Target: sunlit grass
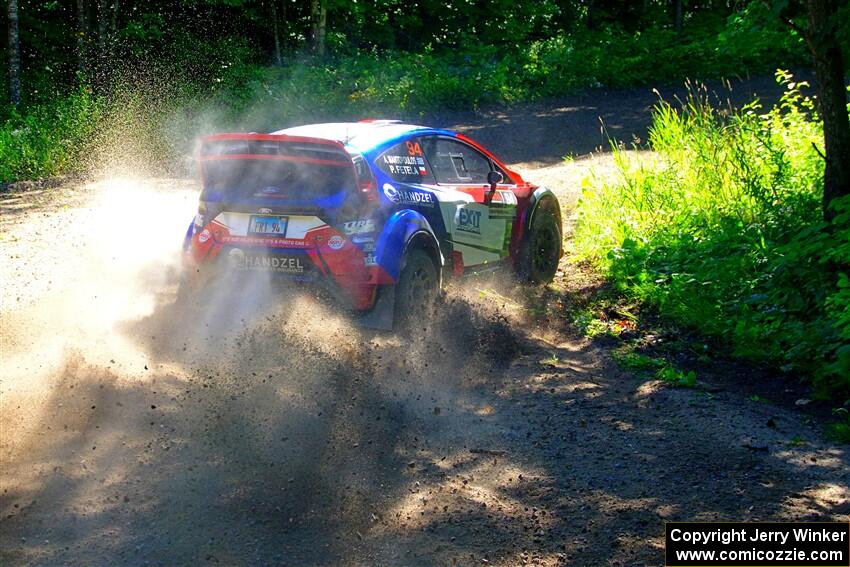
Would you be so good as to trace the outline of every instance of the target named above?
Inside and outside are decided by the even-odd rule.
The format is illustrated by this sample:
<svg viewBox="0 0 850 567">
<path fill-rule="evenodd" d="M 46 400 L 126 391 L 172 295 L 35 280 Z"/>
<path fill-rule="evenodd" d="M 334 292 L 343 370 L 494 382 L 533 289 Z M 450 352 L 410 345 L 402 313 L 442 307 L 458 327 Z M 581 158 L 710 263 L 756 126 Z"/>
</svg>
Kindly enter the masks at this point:
<svg viewBox="0 0 850 567">
<path fill-rule="evenodd" d="M 620 175 L 613 180 L 590 180 L 579 201 L 574 243 L 575 259 L 590 261 L 607 276 L 617 290 L 632 300 L 654 307 L 665 319 L 723 338 L 739 355 L 766 362 L 812 379 L 822 394 L 850 391 L 850 292 L 827 268 L 830 264 L 846 264 L 850 256 L 846 241 L 850 228 L 850 213 L 840 214 L 831 233 L 821 222 L 823 161 L 814 147 L 823 143 L 821 125 L 812 100 L 803 95 L 789 73 L 779 72 L 777 77 L 787 88 L 778 106 L 766 111 L 756 101 L 739 110 L 712 106 L 704 87 L 694 86 L 680 109 L 662 101 L 655 108 L 649 142 L 658 157 L 650 162 L 618 150 L 614 154 Z M 603 322 L 592 319 L 583 324 L 591 334 L 610 332 Z"/>
</svg>

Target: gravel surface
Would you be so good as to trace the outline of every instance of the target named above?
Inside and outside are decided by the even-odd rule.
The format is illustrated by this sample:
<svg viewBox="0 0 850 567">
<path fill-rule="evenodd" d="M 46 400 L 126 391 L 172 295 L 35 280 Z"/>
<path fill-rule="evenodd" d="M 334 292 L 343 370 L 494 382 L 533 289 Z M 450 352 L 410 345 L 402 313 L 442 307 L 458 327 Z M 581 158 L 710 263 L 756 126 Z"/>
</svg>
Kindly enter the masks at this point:
<svg viewBox="0 0 850 567">
<path fill-rule="evenodd" d="M 324 302 L 259 281 L 209 293 L 207 308 L 175 301 L 178 243 L 195 206 L 196 184 L 188 180 L 110 178 L 0 197 L 3 296 L 0 308 L 0 564 L 7 565 L 482 565 L 662 565 L 664 520 L 850 520 L 850 460 L 845 447 L 830 445 L 802 411 L 754 401 L 740 392 L 678 389 L 619 370 L 604 348 L 565 331 L 563 325 L 534 316 L 525 291 L 502 279 L 470 280 L 453 284 L 438 316 L 409 338 L 358 329 Z M 550 180 L 568 209 L 578 193 L 574 182 L 591 163 L 605 168 L 606 155 L 559 165 L 547 159 L 548 149 L 536 158 L 522 154 L 515 165 L 530 178 Z M 594 285 L 570 279 L 566 264 L 554 290 Z M 483 132 L 493 120 L 476 114 Z M 615 98 L 609 102 L 616 111 L 629 102 Z"/>
</svg>

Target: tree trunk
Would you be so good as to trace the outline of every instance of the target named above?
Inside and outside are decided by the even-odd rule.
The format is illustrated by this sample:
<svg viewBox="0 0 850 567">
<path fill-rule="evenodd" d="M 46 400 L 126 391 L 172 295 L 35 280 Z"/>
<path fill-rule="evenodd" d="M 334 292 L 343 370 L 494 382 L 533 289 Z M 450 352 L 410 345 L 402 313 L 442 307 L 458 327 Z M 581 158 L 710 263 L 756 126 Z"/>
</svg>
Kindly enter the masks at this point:
<svg viewBox="0 0 850 567">
<path fill-rule="evenodd" d="M 270 0 L 271 6 L 272 23 L 273 31 L 275 61 L 278 66 L 282 65 L 282 58 L 279 31 L 278 18 L 276 4 L 277 0 Z"/>
<path fill-rule="evenodd" d="M 321 57 L 325 54 L 326 38 L 327 9 L 325 0 L 321 0 L 320 5 L 320 18 L 319 23 L 318 46 L 318 53 Z"/>
<path fill-rule="evenodd" d="M 99 77 L 102 81 L 108 58 L 108 40 L 110 16 L 108 12 L 108 0 L 98 0 L 98 12 L 97 16 L 98 20 L 98 70 Z"/>
<path fill-rule="evenodd" d="M 110 28 L 110 48 L 109 52 L 111 57 L 113 56 L 117 37 L 120 11 L 120 0 L 113 0 L 111 21 Z"/>
<path fill-rule="evenodd" d="M 76 47 L 77 55 L 77 68 L 78 74 L 82 77 L 86 77 L 87 73 L 87 55 L 86 50 L 88 38 L 88 26 L 87 7 L 86 0 L 77 0 L 77 43 Z"/>
<path fill-rule="evenodd" d="M 675 29 L 677 34 L 681 36 L 683 29 L 683 0 L 675 0 Z"/>
<path fill-rule="evenodd" d="M 825 166 L 824 179 L 823 209 L 825 219 L 830 220 L 835 215 L 829 205 L 836 199 L 850 194 L 850 121 L 847 110 L 847 93 L 844 81 L 844 68 L 842 51 L 837 39 L 838 24 L 836 16 L 839 6 L 838 0 L 809 0 L 807 40 L 812 54 L 818 87 L 819 111 L 823 121 Z"/>
<path fill-rule="evenodd" d="M 8 5 L 8 39 L 9 61 L 9 86 L 10 102 L 16 107 L 19 105 L 21 97 L 21 87 L 20 76 L 21 72 L 20 63 L 20 40 L 19 33 L 18 0 L 9 0 Z"/>
<path fill-rule="evenodd" d="M 121 0 L 113 0 L 112 5 L 112 17 L 111 28 L 109 31 L 113 37 L 118 33 L 118 14 L 121 13 Z"/>
<path fill-rule="evenodd" d="M 311 0 L 311 48 L 314 53 L 321 56 L 325 53 L 326 17 L 327 13 L 325 0 Z"/>
<path fill-rule="evenodd" d="M 592 29 L 596 29 L 596 4 L 595 0 L 588 0 L 587 6 L 587 10 L 586 15 L 588 28 Z"/>
</svg>

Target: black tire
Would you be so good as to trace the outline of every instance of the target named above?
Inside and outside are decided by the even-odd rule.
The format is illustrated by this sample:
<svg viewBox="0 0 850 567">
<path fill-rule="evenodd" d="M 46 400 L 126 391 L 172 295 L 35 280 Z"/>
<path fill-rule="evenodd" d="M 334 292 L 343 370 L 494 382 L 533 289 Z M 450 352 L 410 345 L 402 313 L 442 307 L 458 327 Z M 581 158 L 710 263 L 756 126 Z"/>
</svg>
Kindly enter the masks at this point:
<svg viewBox="0 0 850 567">
<path fill-rule="evenodd" d="M 522 278 L 533 283 L 544 284 L 549 283 L 555 276 L 562 253 L 562 232 L 557 202 L 553 199 L 546 199 L 540 203 L 534 212 L 532 224 L 528 230 L 525 242 L 521 252 L 518 272 Z"/>
<path fill-rule="evenodd" d="M 438 270 L 430 256 L 423 249 L 414 249 L 407 252 L 404 263 L 395 291 L 395 323 L 397 328 L 402 329 L 408 328 L 413 323 L 425 321 L 432 315 L 435 303 L 440 294 L 440 280 Z"/>
</svg>

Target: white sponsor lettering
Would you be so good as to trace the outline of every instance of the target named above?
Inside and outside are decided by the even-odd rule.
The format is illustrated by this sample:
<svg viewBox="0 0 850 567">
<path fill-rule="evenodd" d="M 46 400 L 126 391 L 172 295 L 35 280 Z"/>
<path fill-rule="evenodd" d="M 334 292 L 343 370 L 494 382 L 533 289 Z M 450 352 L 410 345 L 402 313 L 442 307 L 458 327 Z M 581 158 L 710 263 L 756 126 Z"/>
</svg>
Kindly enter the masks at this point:
<svg viewBox="0 0 850 567">
<path fill-rule="evenodd" d="M 359 220 L 351 221 L 343 223 L 344 232 L 349 235 L 367 233 L 375 231 L 375 223 L 373 219 L 361 219 Z"/>
<path fill-rule="evenodd" d="M 304 265 L 301 258 L 297 257 L 258 256 L 245 256 L 244 261 L 244 268 L 248 270 L 270 270 L 283 273 L 304 273 Z"/>
<path fill-rule="evenodd" d="M 422 191 L 408 191 L 400 190 L 388 183 L 383 185 L 383 192 L 388 199 L 394 203 L 401 204 L 419 205 L 432 207 L 434 203 L 434 196 L 430 193 Z"/>
</svg>

